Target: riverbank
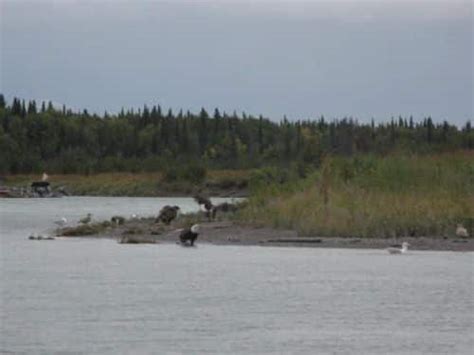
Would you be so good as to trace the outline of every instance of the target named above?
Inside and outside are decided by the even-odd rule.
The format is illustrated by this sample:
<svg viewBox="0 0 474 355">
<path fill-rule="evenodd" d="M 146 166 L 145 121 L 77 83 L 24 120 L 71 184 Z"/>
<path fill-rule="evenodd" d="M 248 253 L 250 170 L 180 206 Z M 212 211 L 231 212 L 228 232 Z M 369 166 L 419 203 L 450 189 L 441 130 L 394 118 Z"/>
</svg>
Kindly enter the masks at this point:
<svg viewBox="0 0 474 355">
<path fill-rule="evenodd" d="M 334 248 L 384 249 L 391 246 L 399 245 L 404 241 L 408 241 L 411 250 L 456 251 L 474 251 L 474 238 L 438 237 L 374 238 L 340 237 L 326 237 L 310 236 L 300 237 L 296 231 L 246 225 L 232 221 L 220 221 L 216 222 L 199 222 L 201 230 L 196 245 L 203 244 L 226 245 L 249 245 L 272 246 L 301 247 Z M 70 231 L 77 231 L 73 228 L 59 230 L 59 235 L 66 234 L 72 237 L 108 238 L 127 243 L 176 243 L 180 232 L 184 225 L 188 225 L 194 217 L 189 216 L 183 221 L 176 222 L 168 226 L 154 223 L 152 218 L 133 220 L 128 220 L 122 225 L 113 225 L 108 222 L 97 223 L 89 227 L 79 227 L 83 233 L 85 230 L 88 235 L 79 235 Z"/>
<path fill-rule="evenodd" d="M 66 174 L 49 175 L 49 181 L 53 189 L 60 188 L 66 191 L 69 195 L 80 196 L 122 196 L 145 197 L 187 197 L 198 191 L 205 195 L 217 197 L 248 197 L 248 183 L 251 172 L 246 170 L 213 170 L 207 172 L 206 178 L 200 184 L 182 180 L 166 181 L 161 173 L 106 173 L 90 175 Z M 8 188 L 24 188 L 30 186 L 31 182 L 39 179 L 38 175 L 26 174 L 28 175 L 6 175 L 0 184 Z"/>
</svg>

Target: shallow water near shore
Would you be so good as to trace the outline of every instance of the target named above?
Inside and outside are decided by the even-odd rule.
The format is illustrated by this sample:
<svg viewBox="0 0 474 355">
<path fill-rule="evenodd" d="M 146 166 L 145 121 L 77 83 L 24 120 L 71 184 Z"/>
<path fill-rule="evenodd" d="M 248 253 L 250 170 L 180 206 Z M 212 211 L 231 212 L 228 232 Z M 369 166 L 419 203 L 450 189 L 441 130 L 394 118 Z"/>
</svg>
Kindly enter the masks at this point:
<svg viewBox="0 0 474 355">
<path fill-rule="evenodd" d="M 1 259 L 0 264 L 1 287 L 0 311 L 1 323 L 0 352 L 31 353 L 194 353 L 410 353 L 471 354 L 474 348 L 474 253 L 411 251 L 405 255 L 389 256 L 382 250 L 327 249 L 242 246 L 219 246 L 200 244 L 195 248 L 185 248 L 169 244 L 145 245 L 122 245 L 108 239 L 75 238 L 50 241 L 30 241 L 26 239 L 30 232 L 42 233 L 54 227 L 53 221 L 63 216 L 75 222 L 90 211 L 99 220 L 116 214 L 129 216 L 133 213 L 143 216 L 155 215 L 164 204 L 180 205 L 184 213 L 197 209 L 191 198 L 136 198 L 68 197 L 60 199 L 30 199 L 0 200 Z"/>
</svg>

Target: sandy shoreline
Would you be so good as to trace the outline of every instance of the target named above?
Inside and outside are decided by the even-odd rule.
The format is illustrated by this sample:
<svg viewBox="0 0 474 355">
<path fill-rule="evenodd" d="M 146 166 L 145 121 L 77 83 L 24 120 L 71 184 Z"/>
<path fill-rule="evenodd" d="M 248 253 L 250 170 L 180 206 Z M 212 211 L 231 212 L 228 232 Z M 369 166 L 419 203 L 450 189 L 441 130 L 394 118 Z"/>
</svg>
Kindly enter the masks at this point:
<svg viewBox="0 0 474 355">
<path fill-rule="evenodd" d="M 302 247 L 333 248 L 383 249 L 390 246 L 399 245 L 404 241 L 410 243 L 410 250 L 457 251 L 474 251 L 474 238 L 463 239 L 459 238 L 425 237 L 389 238 L 361 238 L 339 237 L 299 237 L 295 231 L 274 229 L 265 227 L 262 228 L 237 224 L 229 221 L 223 222 L 210 222 L 200 223 L 201 231 L 197 240 L 197 244 L 232 245 L 249 245 L 272 246 Z M 110 238 L 120 240 L 125 237 L 143 242 L 160 243 L 177 243 L 180 227 L 175 225 L 167 226 L 155 225 L 151 219 L 146 220 L 128 221 L 123 225 L 108 229 L 99 234 L 86 236 L 96 238 Z"/>
</svg>

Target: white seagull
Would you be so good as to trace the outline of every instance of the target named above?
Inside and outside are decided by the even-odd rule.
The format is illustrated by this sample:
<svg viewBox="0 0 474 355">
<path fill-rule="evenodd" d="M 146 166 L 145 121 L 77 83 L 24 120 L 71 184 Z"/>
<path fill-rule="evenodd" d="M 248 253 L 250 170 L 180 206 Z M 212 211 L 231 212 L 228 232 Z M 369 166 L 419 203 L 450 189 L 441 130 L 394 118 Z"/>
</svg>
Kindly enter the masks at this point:
<svg viewBox="0 0 474 355">
<path fill-rule="evenodd" d="M 458 224 L 456 230 L 456 235 L 457 237 L 466 238 L 469 236 L 466 228 L 465 228 L 460 224 Z"/>
<path fill-rule="evenodd" d="M 60 227 L 62 227 L 67 224 L 68 220 L 64 217 L 63 217 L 60 219 L 53 222 Z"/>
<path fill-rule="evenodd" d="M 92 214 L 90 213 L 88 213 L 87 216 L 79 220 L 79 223 L 85 224 L 89 224 L 87 223 L 91 222 L 92 218 Z"/>
<path fill-rule="evenodd" d="M 395 247 L 391 247 L 386 249 L 390 254 L 401 254 L 406 253 L 408 249 L 409 243 L 405 242 L 402 243 L 402 248 L 400 249 Z"/>
</svg>

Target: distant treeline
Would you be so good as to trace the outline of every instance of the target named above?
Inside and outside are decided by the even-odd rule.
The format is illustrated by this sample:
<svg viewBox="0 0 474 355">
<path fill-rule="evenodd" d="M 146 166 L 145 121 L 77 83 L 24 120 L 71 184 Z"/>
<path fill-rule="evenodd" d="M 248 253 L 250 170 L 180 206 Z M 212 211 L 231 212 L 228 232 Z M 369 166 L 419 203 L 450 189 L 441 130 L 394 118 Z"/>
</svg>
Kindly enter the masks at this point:
<svg viewBox="0 0 474 355">
<path fill-rule="evenodd" d="M 411 118 L 400 117 L 385 123 L 362 124 L 351 118 L 329 121 L 322 117 L 312 120 L 289 121 L 285 118 L 280 123 L 261 116 L 221 112 L 217 108 L 209 114 L 204 108 L 199 113 L 163 111 L 159 105 L 133 110 L 122 111 L 114 116 L 106 113 L 100 116 L 86 112 L 75 112 L 65 107 L 58 109 L 50 103 L 21 100 L 15 97 L 9 105 L 0 93 L 0 173 L 26 173 L 46 171 L 53 173 L 88 173 L 122 171 L 159 171 L 167 168 L 192 163 L 215 169 L 232 168 L 241 169 L 272 165 L 282 166 L 296 164 L 318 166 L 325 154 L 349 156 L 362 153 L 384 155 L 394 152 L 416 153 L 420 154 L 451 151 L 462 149 L 474 149 L 474 132 L 469 121 L 461 129 L 446 122 L 435 124 L 429 117 L 417 123 Z"/>
</svg>

